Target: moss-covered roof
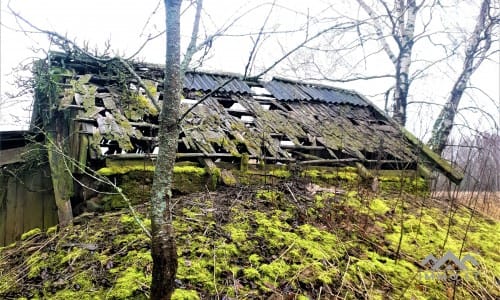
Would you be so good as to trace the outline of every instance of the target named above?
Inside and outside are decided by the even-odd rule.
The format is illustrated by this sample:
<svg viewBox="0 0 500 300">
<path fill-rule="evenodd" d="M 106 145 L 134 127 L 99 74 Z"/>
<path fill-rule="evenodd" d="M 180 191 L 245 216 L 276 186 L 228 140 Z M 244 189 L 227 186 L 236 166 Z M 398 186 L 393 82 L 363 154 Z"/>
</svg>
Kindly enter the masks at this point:
<svg viewBox="0 0 500 300">
<path fill-rule="evenodd" d="M 235 74 L 188 72 L 184 81 L 184 91 L 181 108 L 184 112 L 209 92 L 216 90 L 217 86 L 231 78 L 232 82 L 214 93 L 204 102 L 189 113 L 182 124 L 179 139 L 179 157 L 208 157 L 228 161 L 246 154 L 256 160 L 304 164 L 348 164 L 361 163 L 372 169 L 416 169 L 421 162 L 441 171 L 455 181 L 461 180 L 461 174 L 438 156 L 434 155 L 413 136 L 401 128 L 368 101 L 355 92 L 336 88 L 275 78 L 270 82 L 246 82 Z M 69 58 L 65 55 L 52 53 L 50 59 L 50 71 L 47 62 L 44 67 L 57 88 L 57 98 L 52 106 L 43 105 L 43 101 L 55 101 L 38 96 L 35 108 L 33 124 L 44 123 L 43 116 L 48 116 L 47 110 L 71 111 L 71 119 L 76 121 L 74 129 L 79 135 L 73 143 L 79 144 L 82 136 L 88 139 L 91 159 L 107 157 L 128 156 L 136 158 L 141 155 L 154 156 L 157 150 L 158 110 L 135 79 L 118 65 L 108 64 L 104 65 L 84 59 Z M 158 103 L 162 103 L 163 71 L 161 66 L 138 63 L 134 68 Z"/>
</svg>

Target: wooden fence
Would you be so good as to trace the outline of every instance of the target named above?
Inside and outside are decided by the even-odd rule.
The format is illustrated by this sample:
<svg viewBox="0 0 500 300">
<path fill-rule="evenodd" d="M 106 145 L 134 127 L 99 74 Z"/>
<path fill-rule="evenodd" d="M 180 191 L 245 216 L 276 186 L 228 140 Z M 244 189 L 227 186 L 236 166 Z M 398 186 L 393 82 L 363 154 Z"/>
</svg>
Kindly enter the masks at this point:
<svg viewBox="0 0 500 300">
<path fill-rule="evenodd" d="M 36 170 L 31 170 L 20 175 L 15 175 L 11 173 L 4 171 L 0 174 L 0 246 L 7 245 L 19 239 L 22 233 L 34 228 L 46 229 L 57 224 L 57 210 L 54 199 L 49 168 L 41 168 Z"/>
</svg>

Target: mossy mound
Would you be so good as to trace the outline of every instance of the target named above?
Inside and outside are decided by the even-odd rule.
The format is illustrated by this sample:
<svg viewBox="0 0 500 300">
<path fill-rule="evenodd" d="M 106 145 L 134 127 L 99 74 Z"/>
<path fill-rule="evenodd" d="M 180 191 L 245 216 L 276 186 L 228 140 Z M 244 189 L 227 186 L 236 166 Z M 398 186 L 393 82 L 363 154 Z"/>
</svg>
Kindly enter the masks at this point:
<svg viewBox="0 0 500 300">
<path fill-rule="evenodd" d="M 287 182 L 280 185 L 252 187 L 224 188 L 216 192 L 196 193 L 177 197 L 174 224 L 177 231 L 179 263 L 174 299 L 203 299 L 210 298 L 243 299 L 282 298 L 293 299 L 447 299 L 454 291 L 456 299 L 495 299 L 499 294 L 498 287 L 500 258 L 496 246 L 500 233 L 500 224 L 462 207 L 451 206 L 404 194 L 378 196 L 361 189 L 340 194 L 328 191 L 310 195 L 299 182 Z M 95 299 L 147 299 L 152 269 L 149 239 L 127 210 L 80 217 L 74 226 L 59 230 L 51 229 L 46 233 L 35 230 L 24 236 L 24 240 L 0 250 L 0 298 Z M 455 281 L 435 279 L 426 276 L 430 271 L 418 263 L 431 254 L 440 259 L 448 250 L 461 258 L 470 253 L 479 265 L 466 264 L 473 276 L 466 277 L 464 272 L 449 270 L 442 273 L 459 275 Z M 151 228 L 146 206 L 139 206 L 140 219 L 146 228 Z"/>
</svg>

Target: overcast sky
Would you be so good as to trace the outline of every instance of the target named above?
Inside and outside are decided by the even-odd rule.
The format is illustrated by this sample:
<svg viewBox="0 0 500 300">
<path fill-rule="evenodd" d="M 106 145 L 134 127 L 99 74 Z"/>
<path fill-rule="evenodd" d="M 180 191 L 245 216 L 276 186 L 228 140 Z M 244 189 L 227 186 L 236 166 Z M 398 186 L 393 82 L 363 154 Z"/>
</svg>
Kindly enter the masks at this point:
<svg viewBox="0 0 500 300">
<path fill-rule="evenodd" d="M 85 42 L 92 48 L 102 49 L 107 40 L 111 42 L 111 48 L 120 55 L 133 54 L 149 35 L 164 31 L 164 20 L 163 1 L 112 0 L 100 1 L 93 0 L 79 1 L 57 0 L 11 0 L 12 8 L 38 27 L 64 34 L 81 45 Z M 205 0 L 203 26 L 209 34 L 251 7 L 258 7 L 237 21 L 229 32 L 233 36 L 216 40 L 213 51 L 202 69 L 243 73 L 252 44 L 251 36 L 237 36 L 249 32 L 257 32 L 266 16 L 269 8 L 265 1 Z M 6 8 L 7 1 L 2 1 L 1 6 L 0 92 L 2 99 L 0 106 L 0 130 L 16 129 L 29 115 L 30 98 L 26 96 L 13 102 L 6 101 L 5 92 L 15 92 L 16 88 L 11 85 L 13 78 L 10 73 L 19 63 L 34 56 L 43 57 L 43 52 L 52 49 L 45 35 L 20 32 L 19 25 Z M 320 19 L 328 17 L 332 12 L 357 15 L 353 11 L 353 0 L 284 1 L 277 1 L 278 5 L 273 11 L 265 29 L 277 31 L 298 29 L 303 23 L 307 15 Z M 478 106 L 492 113 L 499 124 L 499 80 L 498 57 L 496 62 L 484 64 L 473 77 L 472 81 L 489 95 L 488 98 L 477 91 L 465 101 L 464 106 Z M 429 78 L 415 83 L 413 97 L 423 101 L 443 103 L 454 78 L 449 66 L 435 69 Z M 277 35 L 274 40 L 269 37 L 258 51 L 254 72 L 267 65 L 281 55 L 283 49 L 292 47 L 304 37 L 304 32 Z M 440 107 L 414 105 L 409 109 L 413 117 L 408 127 L 420 136 L 429 131 L 429 126 Z M 372 83 L 360 82 L 344 86 L 369 96 L 379 106 L 383 106 L 383 97 L 379 95 L 392 83 L 386 80 Z M 148 62 L 159 63 L 164 62 L 164 35 L 148 44 L 138 57 Z M 455 19 L 471 29 L 478 11 L 474 1 L 465 1 L 466 9 L 456 9 L 457 15 L 449 14 L 449 20 Z M 191 8 L 182 17 L 182 26 L 184 50 L 192 25 L 193 13 Z M 391 70 L 390 63 L 384 56 L 369 61 L 365 67 L 367 71 L 384 69 Z M 481 114 L 467 114 L 468 121 L 474 126 L 481 123 L 485 130 L 492 125 L 481 120 Z M 329 66 L 327 58 L 323 58 L 323 66 L 330 72 L 341 72 L 341 68 Z M 286 61 L 277 71 L 284 72 L 295 61 Z M 415 58 L 424 60 L 428 57 L 416 52 Z M 458 60 L 452 62 L 457 70 L 460 66 Z"/>
</svg>

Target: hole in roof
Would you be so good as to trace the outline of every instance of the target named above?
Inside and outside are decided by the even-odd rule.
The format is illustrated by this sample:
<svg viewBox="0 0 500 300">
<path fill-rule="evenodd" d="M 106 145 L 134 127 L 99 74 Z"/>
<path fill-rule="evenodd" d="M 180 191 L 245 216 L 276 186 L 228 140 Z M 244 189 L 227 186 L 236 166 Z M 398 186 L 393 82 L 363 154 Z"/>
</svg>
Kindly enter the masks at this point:
<svg viewBox="0 0 500 300">
<path fill-rule="evenodd" d="M 189 150 L 183 141 L 179 141 L 181 142 L 178 142 L 178 147 L 177 152 L 181 153 L 185 153 L 189 152 Z"/>
<path fill-rule="evenodd" d="M 300 144 L 304 146 L 311 146 L 312 144 L 307 137 L 299 137 L 298 139 Z"/>
<path fill-rule="evenodd" d="M 237 102 L 232 102 L 234 103 L 229 109 L 233 111 L 239 111 L 244 112 L 249 111 L 246 108 L 239 103 Z"/>
<path fill-rule="evenodd" d="M 130 152 L 129 150 L 128 153 L 135 153 L 144 154 L 148 154 L 152 152 L 154 147 L 152 141 L 139 140 L 139 139 L 132 138 L 130 139 L 133 146 L 133 148 Z"/>
<path fill-rule="evenodd" d="M 351 122 L 352 124 L 357 126 L 358 124 L 359 126 L 359 122 L 356 120 L 352 118 L 348 118 Z"/>
<path fill-rule="evenodd" d="M 274 104 L 271 103 L 270 106 L 269 110 L 278 110 L 283 111 L 282 109 Z M 291 111 L 291 109 L 287 109 L 290 111 Z"/>
<path fill-rule="evenodd" d="M 95 106 L 99 106 L 104 107 L 104 103 L 102 98 L 99 97 L 95 97 Z"/>
<path fill-rule="evenodd" d="M 257 95 L 271 95 L 271 94 L 266 88 L 258 86 L 252 86 L 251 89 L 251 91 Z"/>
<path fill-rule="evenodd" d="M 242 122 L 247 123 L 253 123 L 255 119 L 253 116 L 243 115 L 242 114 L 241 118 L 240 118 Z"/>
<path fill-rule="evenodd" d="M 237 149 L 240 154 L 244 153 L 248 153 L 249 152 L 246 145 L 242 143 L 238 143 L 240 144 L 237 144 Z"/>
<path fill-rule="evenodd" d="M 289 104 L 288 106 L 288 104 L 283 102 L 282 105 L 282 106 L 288 110 L 289 111 L 293 111 L 293 110 Z"/>
<path fill-rule="evenodd" d="M 109 140 L 103 139 L 100 146 L 101 152 L 104 156 L 105 155 L 122 154 L 122 150 L 119 146 L 118 142 L 113 140 Z"/>
<path fill-rule="evenodd" d="M 281 140 L 280 143 L 280 147 L 291 147 L 296 145 L 291 141 L 289 140 Z"/>
<path fill-rule="evenodd" d="M 192 106 L 198 102 L 199 101 L 194 99 L 190 99 L 184 98 L 186 99 L 181 99 L 181 104 L 185 104 L 191 106 Z M 198 104 L 201 105 L 205 105 L 202 103 Z"/>
<path fill-rule="evenodd" d="M 139 129 L 138 129 L 144 137 L 151 137 L 155 136 L 153 134 L 153 129 L 149 127 L 143 127 Z"/>
<path fill-rule="evenodd" d="M 237 102 L 231 99 L 218 98 L 217 100 L 223 107 L 227 109 L 232 107 L 232 106 Z"/>
<path fill-rule="evenodd" d="M 223 146 L 218 144 L 214 142 L 209 143 L 211 144 L 214 149 L 216 153 L 229 153 Z"/>
</svg>

